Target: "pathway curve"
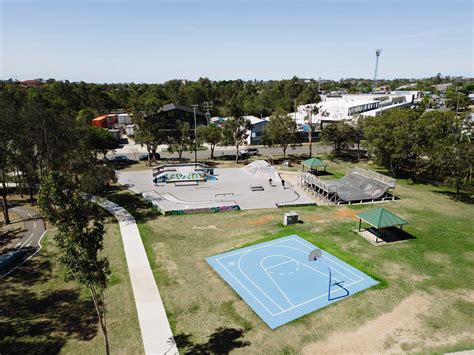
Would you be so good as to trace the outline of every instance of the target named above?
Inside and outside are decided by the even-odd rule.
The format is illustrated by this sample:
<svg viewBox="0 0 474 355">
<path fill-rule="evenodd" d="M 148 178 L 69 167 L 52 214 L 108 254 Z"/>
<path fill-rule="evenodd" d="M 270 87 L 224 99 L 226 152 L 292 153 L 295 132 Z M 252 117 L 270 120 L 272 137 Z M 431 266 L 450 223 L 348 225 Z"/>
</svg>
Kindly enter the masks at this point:
<svg viewBox="0 0 474 355">
<path fill-rule="evenodd" d="M 170 355 L 179 354 L 174 339 L 158 288 L 155 281 L 136 223 L 132 215 L 122 207 L 106 199 L 98 197 L 92 197 L 92 201 L 108 211 L 118 220 L 123 242 L 130 277 L 144 346 L 145 354 L 163 354 Z"/>
<path fill-rule="evenodd" d="M 38 213 L 32 209 L 26 208 L 21 206 L 17 206 L 9 210 L 20 216 L 24 224 L 25 230 L 22 237 L 12 247 L 0 255 L 0 279 L 8 275 L 36 254 L 42 248 L 40 243 L 45 233 L 44 221 Z"/>
</svg>

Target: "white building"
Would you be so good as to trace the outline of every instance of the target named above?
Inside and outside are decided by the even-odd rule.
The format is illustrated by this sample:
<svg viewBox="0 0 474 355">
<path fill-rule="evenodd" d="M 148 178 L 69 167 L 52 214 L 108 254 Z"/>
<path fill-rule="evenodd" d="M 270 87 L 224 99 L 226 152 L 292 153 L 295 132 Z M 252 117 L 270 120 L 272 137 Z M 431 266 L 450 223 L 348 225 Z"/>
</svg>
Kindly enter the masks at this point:
<svg viewBox="0 0 474 355">
<path fill-rule="evenodd" d="M 322 95 L 321 97 L 322 101 L 317 104 L 302 105 L 298 107 L 298 111 L 288 114 L 295 119 L 299 131 L 309 131 L 308 122 L 311 116 L 310 111 L 315 105 L 318 109 L 318 113 L 312 116 L 312 125 L 321 128 L 326 124 L 343 120 L 351 120 L 358 115 L 371 116 L 377 116 L 383 111 L 396 108 L 409 107 L 422 98 L 422 93 L 418 91 L 397 91 L 386 94 L 356 94 Z"/>
</svg>

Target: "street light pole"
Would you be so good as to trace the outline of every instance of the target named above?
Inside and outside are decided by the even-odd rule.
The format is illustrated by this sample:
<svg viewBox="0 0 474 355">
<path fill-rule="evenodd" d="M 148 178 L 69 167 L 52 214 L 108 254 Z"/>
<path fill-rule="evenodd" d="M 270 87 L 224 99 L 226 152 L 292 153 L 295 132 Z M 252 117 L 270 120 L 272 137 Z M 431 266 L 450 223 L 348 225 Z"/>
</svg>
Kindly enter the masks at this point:
<svg viewBox="0 0 474 355">
<path fill-rule="evenodd" d="M 197 131 L 196 114 L 196 107 L 197 109 L 198 105 L 192 105 L 193 109 L 194 117 L 194 135 L 195 133 L 194 142 L 194 149 L 195 163 L 197 163 Z"/>
</svg>

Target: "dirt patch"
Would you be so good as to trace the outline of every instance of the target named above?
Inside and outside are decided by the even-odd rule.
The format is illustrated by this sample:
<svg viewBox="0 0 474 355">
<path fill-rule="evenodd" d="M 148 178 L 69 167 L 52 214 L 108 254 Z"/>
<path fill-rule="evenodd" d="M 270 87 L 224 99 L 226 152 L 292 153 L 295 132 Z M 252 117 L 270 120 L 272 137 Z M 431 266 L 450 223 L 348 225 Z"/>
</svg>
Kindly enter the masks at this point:
<svg viewBox="0 0 474 355">
<path fill-rule="evenodd" d="M 474 251 L 466 251 L 468 252 L 464 252 L 463 255 L 465 259 L 470 261 L 474 261 Z"/>
<path fill-rule="evenodd" d="M 338 219 L 343 219 L 347 218 L 356 219 L 356 213 L 354 210 L 347 208 L 341 208 L 343 209 L 339 209 L 334 213 L 334 217 Z"/>
<path fill-rule="evenodd" d="M 424 258 L 428 261 L 436 264 L 445 265 L 446 263 L 450 263 L 449 258 L 449 256 L 445 254 L 437 252 L 428 252 L 424 254 Z"/>
<path fill-rule="evenodd" d="M 217 226 L 213 225 L 208 225 L 210 226 L 193 226 L 192 229 L 201 230 L 218 230 Z"/>
<path fill-rule="evenodd" d="M 472 290 L 465 289 L 457 291 L 457 294 L 459 297 L 468 302 L 473 302 L 474 304 L 474 291 Z"/>
<path fill-rule="evenodd" d="M 258 219 L 247 222 L 251 225 L 262 225 L 267 224 L 270 222 L 275 220 L 275 218 L 274 216 L 266 215 L 268 216 L 264 216 Z"/>
<path fill-rule="evenodd" d="M 420 341 L 416 334 L 420 323 L 419 316 L 425 313 L 429 308 L 432 298 L 431 296 L 424 294 L 414 294 L 404 299 L 390 312 L 382 315 L 375 319 L 368 322 L 354 331 L 340 332 L 331 335 L 328 339 L 309 344 L 302 350 L 306 354 L 316 354 L 314 353 L 327 354 L 336 353 L 343 354 L 356 353 L 360 354 L 391 353 L 399 353 L 404 352 L 400 345 L 404 343 L 410 343 Z"/>
<path fill-rule="evenodd" d="M 153 250 L 157 260 L 161 263 L 166 270 L 171 272 L 176 270 L 178 269 L 177 264 L 170 258 L 166 256 L 170 255 L 168 248 L 165 243 L 157 243 L 153 245 Z"/>
</svg>

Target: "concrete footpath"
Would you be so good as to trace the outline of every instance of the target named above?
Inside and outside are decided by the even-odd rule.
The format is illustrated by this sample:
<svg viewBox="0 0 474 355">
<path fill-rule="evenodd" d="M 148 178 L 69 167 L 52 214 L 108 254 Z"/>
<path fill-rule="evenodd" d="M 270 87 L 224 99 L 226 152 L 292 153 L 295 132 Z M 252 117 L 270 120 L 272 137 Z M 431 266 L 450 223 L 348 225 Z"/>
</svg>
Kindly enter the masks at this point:
<svg viewBox="0 0 474 355">
<path fill-rule="evenodd" d="M 115 216 L 119 223 L 129 272 L 141 331 L 145 353 L 148 354 L 163 354 L 170 355 L 178 354 L 178 352 L 163 304 L 140 236 L 138 228 L 133 217 L 128 211 L 116 204 L 106 199 L 98 197 L 92 197 L 92 201 L 108 211 Z"/>
</svg>

